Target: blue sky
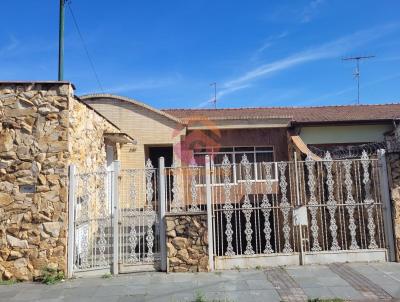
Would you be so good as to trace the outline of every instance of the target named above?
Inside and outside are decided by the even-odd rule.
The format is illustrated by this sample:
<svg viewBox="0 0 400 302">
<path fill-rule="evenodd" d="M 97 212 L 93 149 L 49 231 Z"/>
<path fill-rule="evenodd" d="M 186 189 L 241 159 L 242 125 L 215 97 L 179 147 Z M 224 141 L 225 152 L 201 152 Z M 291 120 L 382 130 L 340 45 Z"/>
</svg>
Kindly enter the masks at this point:
<svg viewBox="0 0 400 302">
<path fill-rule="evenodd" d="M 134 98 L 159 108 L 213 107 L 208 101 L 213 97 L 212 81 L 218 84 L 218 107 L 331 105 L 336 104 L 354 104 L 356 99 L 356 84 L 352 75 L 355 65 L 340 59 L 345 56 L 374 54 L 378 57 L 361 63 L 361 103 L 400 102 L 400 1 L 396 0 L 342 0 L 240 1 L 236 0 L 156 1 L 109 1 L 101 0 L 84 1 L 72 0 L 71 4 L 103 87 L 103 92 L 118 94 Z M 52 80 L 57 78 L 58 18 L 58 0 L 3 0 L 1 9 L 4 13 L 0 19 L 0 80 Z M 94 92 L 102 92 L 92 71 L 69 12 L 66 8 L 65 78 L 76 85 L 78 95 Z"/>
</svg>

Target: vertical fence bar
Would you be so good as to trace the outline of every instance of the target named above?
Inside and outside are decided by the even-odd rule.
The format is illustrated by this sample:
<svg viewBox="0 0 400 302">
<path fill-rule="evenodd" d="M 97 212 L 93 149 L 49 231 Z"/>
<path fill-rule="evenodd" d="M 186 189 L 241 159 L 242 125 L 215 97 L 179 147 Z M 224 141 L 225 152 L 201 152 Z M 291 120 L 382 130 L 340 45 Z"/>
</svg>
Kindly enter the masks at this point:
<svg viewBox="0 0 400 302">
<path fill-rule="evenodd" d="M 388 261 L 395 261 L 395 255 L 394 238 L 393 229 L 392 210 L 390 196 L 388 175 L 385 151 L 383 148 L 378 151 L 378 164 L 379 170 L 380 188 L 384 214 L 384 225 L 386 241 L 386 245 L 388 248 Z"/>
<path fill-rule="evenodd" d="M 211 179 L 210 175 L 211 173 L 210 164 L 210 160 L 209 155 L 205 156 L 205 170 L 206 176 L 205 174 L 206 182 L 206 189 L 207 211 L 207 218 L 208 240 L 208 249 L 209 265 L 210 271 L 214 271 L 213 248 L 213 237 L 212 216 L 212 204 Z"/>
<path fill-rule="evenodd" d="M 112 272 L 115 275 L 117 275 L 119 270 L 118 266 L 119 258 L 119 179 L 120 165 L 120 161 L 113 161 L 112 180 L 112 191 L 111 189 L 112 194 L 113 216 L 113 251 Z"/>
<path fill-rule="evenodd" d="M 159 174 L 158 181 L 159 191 L 158 189 L 159 195 L 159 214 L 160 246 L 160 253 L 161 271 L 167 271 L 167 262 L 166 239 L 166 227 L 165 223 L 166 203 L 166 180 L 165 161 L 164 157 L 159 157 Z"/>
<path fill-rule="evenodd" d="M 73 276 L 74 258 L 75 236 L 75 201 L 76 179 L 76 166 L 72 164 L 69 167 L 69 177 L 68 200 L 68 238 L 67 261 L 67 275 L 69 279 Z"/>
<path fill-rule="evenodd" d="M 302 205 L 300 199 L 300 182 L 298 169 L 297 152 L 294 152 L 295 177 L 296 197 L 296 206 L 299 208 L 303 206 L 305 207 L 305 205 Z M 303 232 L 303 226 L 301 221 L 298 225 L 299 230 L 299 234 L 300 256 L 299 261 L 300 259 L 300 265 L 304 265 L 305 264 L 304 255 L 304 248 L 303 243 L 304 245 Z M 293 224 L 294 231 L 296 226 L 294 225 Z"/>
<path fill-rule="evenodd" d="M 294 162 L 295 170 L 295 178 L 296 196 L 296 206 L 301 206 L 300 197 L 300 190 L 299 186 L 300 186 L 298 174 L 298 167 L 297 156 L 297 152 L 294 152 Z"/>
</svg>

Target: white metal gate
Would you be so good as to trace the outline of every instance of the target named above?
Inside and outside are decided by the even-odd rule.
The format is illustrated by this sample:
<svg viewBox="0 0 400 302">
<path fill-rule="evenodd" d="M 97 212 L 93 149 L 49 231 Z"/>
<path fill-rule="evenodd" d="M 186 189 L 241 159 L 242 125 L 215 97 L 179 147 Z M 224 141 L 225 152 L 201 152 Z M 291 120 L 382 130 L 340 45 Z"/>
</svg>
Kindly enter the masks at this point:
<svg viewBox="0 0 400 302">
<path fill-rule="evenodd" d="M 119 170 L 119 162 L 115 161 L 111 169 L 85 173 L 79 173 L 74 166 L 70 166 L 69 213 L 68 272 L 71 277 L 73 273 L 100 271 L 118 273 L 159 269 L 160 256 L 159 251 L 159 226 L 157 188 L 157 171 L 149 160 L 144 169 L 135 169 Z"/>
<path fill-rule="evenodd" d="M 106 269 L 110 265 L 112 258 L 112 193 L 110 189 L 112 184 L 113 172 L 104 170 L 88 173 L 78 173 L 73 166 L 70 171 L 69 216 L 69 230 L 68 255 L 69 273 L 80 271 L 86 271 Z"/>
<path fill-rule="evenodd" d="M 239 163 L 231 164 L 228 156 L 224 157 L 222 164 L 214 167 L 212 192 L 213 202 L 213 222 L 215 267 L 221 269 L 225 268 L 280 265 L 307 263 L 324 263 L 342 261 L 368 261 L 385 260 L 389 258 L 385 234 L 391 235 L 391 220 L 385 221 L 383 208 L 384 202 L 388 202 L 387 189 L 382 187 L 387 181 L 384 171 L 380 171 L 378 159 L 370 159 L 364 151 L 362 159 L 342 160 L 332 160 L 328 152 L 324 159 L 315 161 L 310 156 L 304 161 L 278 162 L 250 162 L 245 154 Z M 385 209 L 390 213 L 390 205 L 385 203 Z"/>
<path fill-rule="evenodd" d="M 153 166 L 150 160 L 148 160 L 145 169 L 133 169 L 121 170 L 120 176 L 119 195 L 119 264 L 120 264 L 119 271 L 123 272 L 155 270 L 160 268 L 160 258 L 159 239 L 160 235 L 158 211 L 159 204 L 157 191 L 158 187 L 157 179 L 157 171 Z"/>
</svg>

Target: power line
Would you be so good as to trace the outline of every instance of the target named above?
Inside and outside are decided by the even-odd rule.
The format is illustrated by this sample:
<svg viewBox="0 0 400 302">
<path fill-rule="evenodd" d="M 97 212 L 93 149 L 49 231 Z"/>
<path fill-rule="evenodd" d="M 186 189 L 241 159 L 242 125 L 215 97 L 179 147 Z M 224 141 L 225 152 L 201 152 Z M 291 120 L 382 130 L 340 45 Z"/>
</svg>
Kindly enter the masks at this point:
<svg viewBox="0 0 400 302">
<path fill-rule="evenodd" d="M 86 44 L 82 34 L 76 18 L 73 11 L 69 0 L 67 0 L 66 3 L 68 7 L 70 12 L 75 26 L 85 51 L 92 70 L 94 74 L 98 85 L 102 93 L 103 92 L 104 94 L 104 90 L 98 75 L 95 68 L 93 61 L 90 55 Z"/>
</svg>

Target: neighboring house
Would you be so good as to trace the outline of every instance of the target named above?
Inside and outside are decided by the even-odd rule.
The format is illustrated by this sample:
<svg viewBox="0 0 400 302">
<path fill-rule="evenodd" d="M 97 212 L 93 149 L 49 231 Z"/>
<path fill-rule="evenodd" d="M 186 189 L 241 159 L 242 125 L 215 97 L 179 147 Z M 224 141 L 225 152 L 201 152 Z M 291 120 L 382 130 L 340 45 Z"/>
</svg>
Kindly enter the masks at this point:
<svg viewBox="0 0 400 302">
<path fill-rule="evenodd" d="M 312 150 L 327 150 L 339 147 L 346 147 L 384 141 L 384 134 L 394 129 L 396 121 L 400 118 L 400 104 L 362 105 L 307 107 L 277 107 L 209 109 L 172 109 L 158 110 L 129 98 L 105 94 L 94 94 L 81 97 L 83 101 L 92 106 L 127 132 L 136 136 L 138 143 L 135 150 L 124 148 L 122 152 L 122 166 L 131 167 L 143 167 L 146 159 L 150 157 L 155 165 L 158 157 L 162 155 L 166 158 L 167 166 L 172 163 L 172 159 L 189 165 L 193 157 L 199 164 L 207 153 L 212 157 L 214 164 L 220 164 L 224 154 L 228 154 L 231 160 L 236 161 L 239 155 L 247 154 L 251 161 L 288 161 L 293 155 L 293 147 L 306 154 Z"/>
<path fill-rule="evenodd" d="M 118 127 L 92 108 L 74 96 L 74 87 L 68 82 L 0 82 L 0 279 L 11 279 L 28 280 L 39 276 L 46 266 L 66 271 L 68 208 L 68 166 L 74 164 L 80 173 L 90 172 L 101 168 L 106 169 L 114 159 L 118 159 L 120 145 L 135 143 L 131 137 L 121 132 Z M 92 189 L 96 189 L 97 183 L 87 183 Z"/>
<path fill-rule="evenodd" d="M 198 116 L 202 116 L 212 121 L 233 120 L 241 120 L 246 122 L 242 124 L 241 128 L 255 128 L 256 125 L 261 128 L 263 124 L 267 127 L 273 127 L 274 126 L 270 119 L 278 117 L 286 117 L 287 125 L 284 126 L 290 139 L 288 145 L 292 142 L 299 145 L 304 144 L 316 151 L 320 148 L 327 150 L 331 150 L 339 146 L 349 148 L 347 147 L 376 142 L 383 142 L 385 134 L 395 128 L 396 121 L 400 119 L 400 104 L 384 104 L 380 105 L 355 105 L 333 106 L 303 107 L 272 107 L 224 109 L 168 109 L 163 111 L 182 119 L 188 121 Z M 277 127 L 282 127 L 282 125 L 274 125 Z M 258 129 L 256 132 L 261 133 Z"/>
</svg>

